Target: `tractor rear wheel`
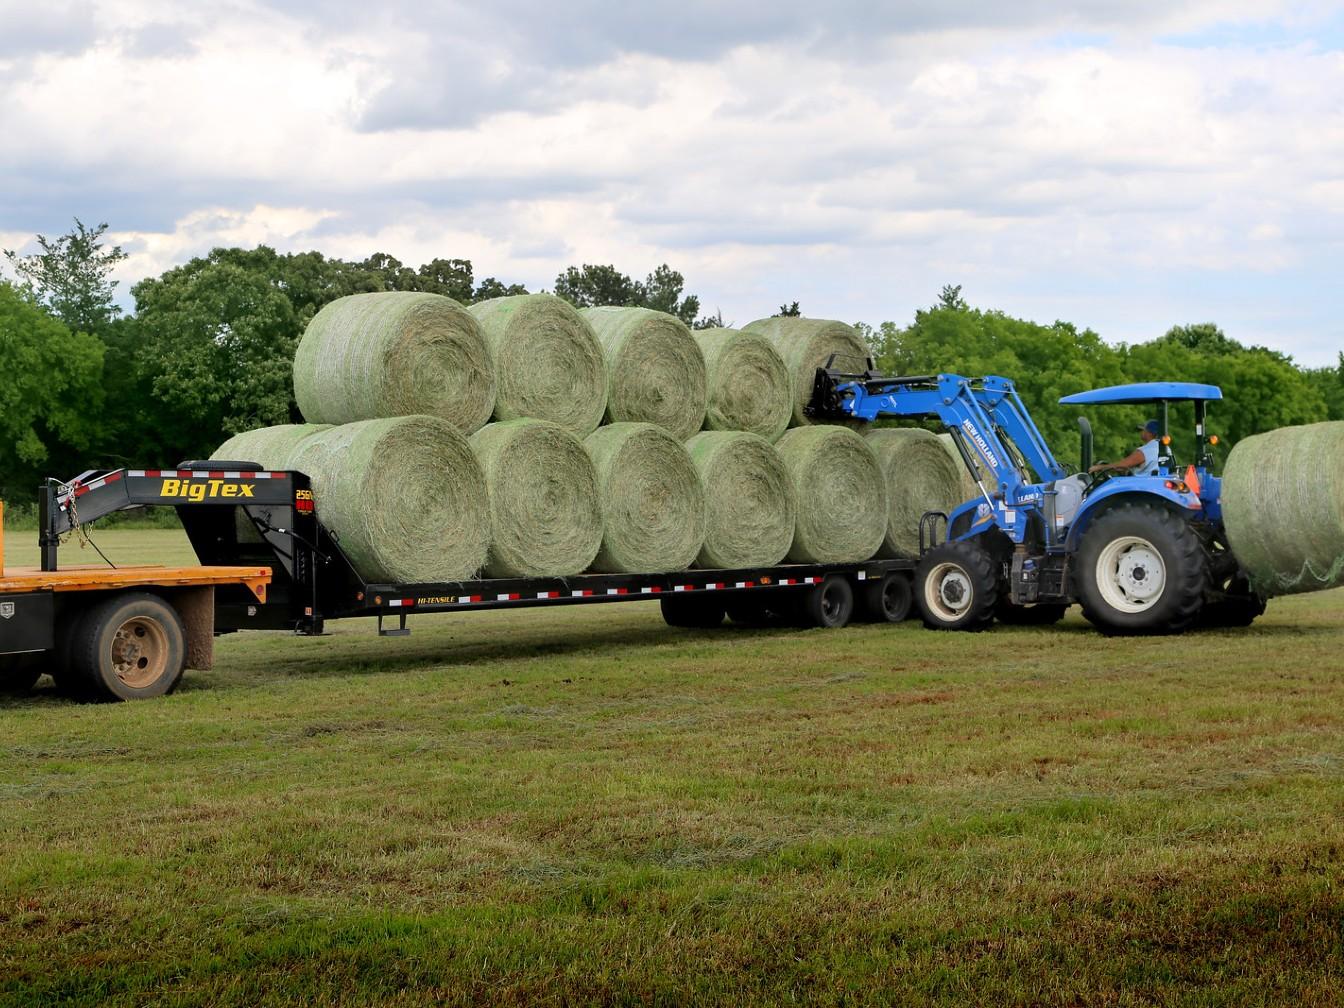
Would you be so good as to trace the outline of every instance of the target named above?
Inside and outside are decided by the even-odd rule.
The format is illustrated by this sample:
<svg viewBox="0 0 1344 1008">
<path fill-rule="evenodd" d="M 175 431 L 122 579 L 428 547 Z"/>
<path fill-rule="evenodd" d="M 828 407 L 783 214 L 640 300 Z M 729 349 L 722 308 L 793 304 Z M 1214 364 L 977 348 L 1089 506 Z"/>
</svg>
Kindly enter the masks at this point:
<svg viewBox="0 0 1344 1008">
<path fill-rule="evenodd" d="M 1188 628 L 1200 614 L 1207 579 L 1206 560 L 1200 541 L 1186 521 L 1161 505 L 1125 502 L 1102 515 L 1084 533 L 1077 560 L 1078 592 L 1084 616 L 1104 633 L 1117 635 L 1176 633 Z"/>
<path fill-rule="evenodd" d="M 998 595 L 998 581 L 993 560 L 987 551 L 973 541 L 948 542 L 927 552 L 920 560 L 915 573 L 915 600 L 926 626 L 932 629 L 976 631 L 983 630 L 992 624 Z"/>
</svg>

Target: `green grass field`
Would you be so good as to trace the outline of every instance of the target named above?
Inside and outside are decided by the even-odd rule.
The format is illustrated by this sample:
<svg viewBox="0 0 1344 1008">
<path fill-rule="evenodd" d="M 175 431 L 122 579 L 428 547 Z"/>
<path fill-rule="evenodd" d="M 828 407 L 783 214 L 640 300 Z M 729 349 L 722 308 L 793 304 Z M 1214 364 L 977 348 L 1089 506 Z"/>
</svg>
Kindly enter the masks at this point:
<svg viewBox="0 0 1344 1008">
<path fill-rule="evenodd" d="M 413 619 L 410 639 L 379 639 L 368 624 L 339 624 L 322 640 L 258 634 L 221 638 L 216 671 L 188 674 L 179 693 L 159 701 L 111 706 L 74 706 L 47 692 L 0 706 L 0 1004 L 166 1005 L 689 1004 L 1330 1005 L 1344 1003 L 1344 592 L 1277 600 L 1254 628 L 1162 639 L 1106 640 L 1073 615 L 1056 630 L 1001 628 L 982 635 L 932 634 L 915 624 L 826 631 L 672 631 L 646 603 Z M 187 560 L 179 533 L 109 529 L 98 538 L 114 560 Z M 9 562 L 31 545 L 10 533 Z"/>
</svg>

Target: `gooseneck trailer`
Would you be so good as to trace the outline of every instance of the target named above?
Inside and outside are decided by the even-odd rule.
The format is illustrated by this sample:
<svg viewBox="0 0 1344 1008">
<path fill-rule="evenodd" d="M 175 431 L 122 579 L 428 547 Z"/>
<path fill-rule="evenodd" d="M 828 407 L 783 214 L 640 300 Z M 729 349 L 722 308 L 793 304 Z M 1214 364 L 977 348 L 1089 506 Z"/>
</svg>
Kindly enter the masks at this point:
<svg viewBox="0 0 1344 1008">
<path fill-rule="evenodd" d="M 67 483 L 49 481 L 39 492 L 39 569 L 4 570 L 0 541 L 0 679 L 10 690 L 29 690 L 43 673 L 51 674 L 63 692 L 89 699 L 142 699 L 171 692 L 186 668 L 211 668 L 214 636 L 241 630 L 278 630 L 320 636 L 328 619 L 373 618 L 382 637 L 409 635 L 408 617 L 419 614 L 658 600 L 665 620 L 676 627 L 712 627 L 730 617 L 737 624 L 789 623 L 825 627 L 843 626 L 853 618 L 894 622 L 910 615 L 912 560 L 871 560 L 863 563 L 787 565 L 733 570 L 696 570 L 651 574 L 586 574 L 569 577 L 473 580 L 423 584 L 368 583 L 343 554 L 338 540 L 322 525 L 308 477 L 299 472 L 264 471 L 251 462 L 185 462 L 176 469 L 88 472 Z M 113 512 L 148 506 L 174 506 L 201 565 L 186 567 L 59 567 L 59 542 Z"/>
</svg>

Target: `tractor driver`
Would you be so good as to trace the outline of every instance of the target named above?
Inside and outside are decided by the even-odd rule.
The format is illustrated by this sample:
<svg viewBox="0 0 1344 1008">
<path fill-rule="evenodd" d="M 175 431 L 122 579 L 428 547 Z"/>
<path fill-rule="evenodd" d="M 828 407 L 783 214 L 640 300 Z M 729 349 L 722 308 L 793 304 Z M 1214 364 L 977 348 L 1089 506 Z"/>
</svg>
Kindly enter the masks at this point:
<svg viewBox="0 0 1344 1008">
<path fill-rule="evenodd" d="M 1130 454 L 1114 463 L 1099 463 L 1090 467 L 1089 473 L 1112 471 L 1138 476 L 1155 475 L 1159 472 L 1158 462 L 1160 445 L 1159 438 L 1160 425 L 1156 419 L 1151 419 L 1135 428 L 1140 432 L 1141 445 Z"/>
</svg>

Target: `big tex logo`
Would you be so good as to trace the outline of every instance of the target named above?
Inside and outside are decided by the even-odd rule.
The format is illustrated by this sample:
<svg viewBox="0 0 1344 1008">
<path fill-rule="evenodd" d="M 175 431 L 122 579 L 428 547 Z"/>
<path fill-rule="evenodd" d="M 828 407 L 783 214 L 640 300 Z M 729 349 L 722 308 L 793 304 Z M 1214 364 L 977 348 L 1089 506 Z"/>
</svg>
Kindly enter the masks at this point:
<svg viewBox="0 0 1344 1008">
<path fill-rule="evenodd" d="M 186 479 L 164 479 L 160 491 L 160 496 L 187 500 L 193 502 L 200 502 L 206 499 L 221 498 L 253 498 L 255 484 L 233 482 L 219 479 L 198 480 Z"/>
</svg>

